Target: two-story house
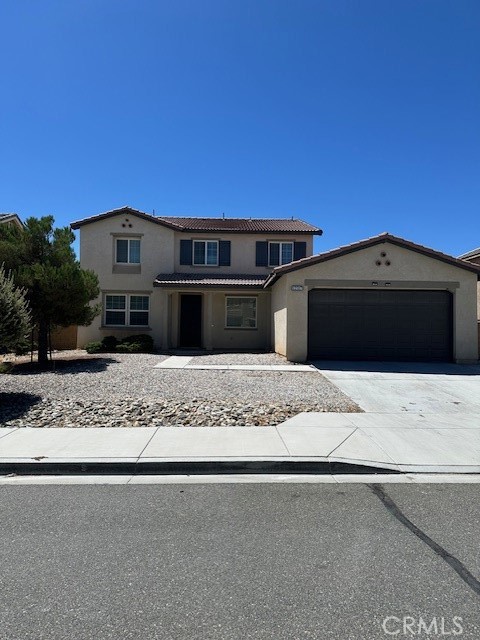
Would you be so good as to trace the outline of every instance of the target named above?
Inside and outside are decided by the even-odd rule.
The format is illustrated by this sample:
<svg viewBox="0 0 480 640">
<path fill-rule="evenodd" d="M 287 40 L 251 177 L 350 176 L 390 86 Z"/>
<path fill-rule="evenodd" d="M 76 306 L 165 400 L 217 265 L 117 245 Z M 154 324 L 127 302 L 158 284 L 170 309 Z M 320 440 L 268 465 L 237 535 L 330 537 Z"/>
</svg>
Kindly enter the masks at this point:
<svg viewBox="0 0 480 640">
<path fill-rule="evenodd" d="M 272 349 L 296 362 L 308 359 L 475 362 L 478 358 L 476 293 L 480 266 L 386 233 L 313 256 L 313 235 L 323 233 L 318 227 L 296 219 L 248 219 L 171 217 L 148 215 L 127 206 L 75 222 L 71 228 L 80 229 L 81 265 L 98 273 L 101 290 L 102 315 L 89 327 L 79 327 L 79 346 L 112 333 L 118 337 L 149 331 L 159 348 Z"/>
<path fill-rule="evenodd" d="M 323 232 L 315 226 L 296 219 L 201 218 L 153 216 L 128 207 L 124 207 L 75 222 L 71 225 L 73 229 L 80 229 L 80 254 L 82 267 L 94 270 L 98 274 L 101 288 L 102 315 L 89 327 L 79 327 L 79 345 L 112 334 L 120 337 L 137 333 L 150 332 L 156 344 L 163 349 L 182 347 L 214 349 L 268 349 L 272 346 L 271 329 L 271 291 L 262 285 L 274 267 L 310 256 L 313 252 L 313 236 Z"/>
</svg>

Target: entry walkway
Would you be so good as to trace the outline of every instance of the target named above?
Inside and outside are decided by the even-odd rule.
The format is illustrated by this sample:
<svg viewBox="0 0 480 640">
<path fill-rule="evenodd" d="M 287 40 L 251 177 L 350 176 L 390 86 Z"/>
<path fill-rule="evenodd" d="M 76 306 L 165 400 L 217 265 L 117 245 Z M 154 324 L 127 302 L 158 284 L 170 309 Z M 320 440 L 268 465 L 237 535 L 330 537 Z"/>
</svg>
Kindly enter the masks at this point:
<svg viewBox="0 0 480 640">
<path fill-rule="evenodd" d="M 195 356 L 171 356 L 154 367 L 154 368 L 163 369 L 181 369 L 204 370 L 226 370 L 249 371 L 270 371 L 293 372 L 307 372 L 311 373 L 317 371 L 313 365 L 295 364 L 278 365 L 258 364 L 195 364 Z"/>
</svg>

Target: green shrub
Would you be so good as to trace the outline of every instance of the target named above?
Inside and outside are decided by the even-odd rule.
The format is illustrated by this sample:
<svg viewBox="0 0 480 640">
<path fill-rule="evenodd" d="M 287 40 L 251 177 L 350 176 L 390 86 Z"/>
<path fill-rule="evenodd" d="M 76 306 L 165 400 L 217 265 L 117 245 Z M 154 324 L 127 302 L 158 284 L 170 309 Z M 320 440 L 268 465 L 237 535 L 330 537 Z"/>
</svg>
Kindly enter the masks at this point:
<svg viewBox="0 0 480 640">
<path fill-rule="evenodd" d="M 119 341 L 115 336 L 105 336 L 101 342 L 91 342 L 85 345 L 85 348 L 88 353 L 103 353 L 105 352 L 112 353 L 116 352 L 121 353 L 151 353 L 154 349 L 154 345 L 152 336 L 145 334 L 128 336 Z"/>
<path fill-rule="evenodd" d="M 147 350 L 144 346 L 143 344 L 134 342 L 129 345 L 130 347 L 131 353 L 145 353 Z"/>
<path fill-rule="evenodd" d="M 102 339 L 101 344 L 103 348 L 104 351 L 109 352 L 113 352 L 115 351 L 118 344 L 118 341 L 116 337 L 112 335 L 108 336 L 106 336 Z"/>
<path fill-rule="evenodd" d="M 124 338 L 120 341 L 120 344 L 132 344 L 136 345 L 140 347 L 140 351 L 133 351 L 136 352 L 152 352 L 154 348 L 154 344 L 153 339 L 150 335 L 146 334 L 140 334 L 128 336 Z"/>
<path fill-rule="evenodd" d="M 141 344 L 137 343 L 123 343 L 123 342 L 117 346 L 117 352 L 120 353 L 140 353 L 144 352 L 144 350 Z"/>
<path fill-rule="evenodd" d="M 90 342 L 85 345 L 85 350 L 90 354 L 102 353 L 103 351 L 103 347 L 101 342 Z"/>
</svg>

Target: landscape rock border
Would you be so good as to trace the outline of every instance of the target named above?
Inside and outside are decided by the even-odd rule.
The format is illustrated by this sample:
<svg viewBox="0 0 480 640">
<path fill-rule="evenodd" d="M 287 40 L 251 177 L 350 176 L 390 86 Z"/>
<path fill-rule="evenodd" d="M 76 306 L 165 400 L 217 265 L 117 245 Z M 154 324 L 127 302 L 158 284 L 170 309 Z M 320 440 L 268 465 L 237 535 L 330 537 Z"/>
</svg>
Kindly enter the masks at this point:
<svg viewBox="0 0 480 640">
<path fill-rule="evenodd" d="M 250 403 L 226 401 L 217 401 L 193 399 L 187 402 L 169 400 L 133 399 L 116 400 L 111 404 L 95 401 L 33 399 L 30 406 L 26 408 L 24 399 L 18 399 L 19 405 L 13 396 L 2 411 L 2 427 L 75 428 L 102 427 L 153 427 L 166 426 L 177 427 L 190 426 L 195 427 L 210 426 L 275 426 L 304 411 L 322 412 L 326 410 L 323 405 L 296 403 Z"/>
</svg>

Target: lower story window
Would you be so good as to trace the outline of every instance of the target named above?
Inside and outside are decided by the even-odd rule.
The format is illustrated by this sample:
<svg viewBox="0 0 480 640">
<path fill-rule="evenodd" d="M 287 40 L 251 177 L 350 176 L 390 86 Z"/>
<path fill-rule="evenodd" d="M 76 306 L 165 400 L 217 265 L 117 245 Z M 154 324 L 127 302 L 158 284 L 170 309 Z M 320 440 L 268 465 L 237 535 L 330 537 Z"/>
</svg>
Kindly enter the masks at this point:
<svg viewBox="0 0 480 640">
<path fill-rule="evenodd" d="M 226 327 L 229 328 L 254 329 L 257 327 L 257 299 L 254 297 L 240 297 L 234 296 L 230 297 L 226 296 Z"/>
<path fill-rule="evenodd" d="M 105 297 L 105 325 L 116 326 L 149 326 L 149 296 L 128 294 L 107 294 Z"/>
</svg>

